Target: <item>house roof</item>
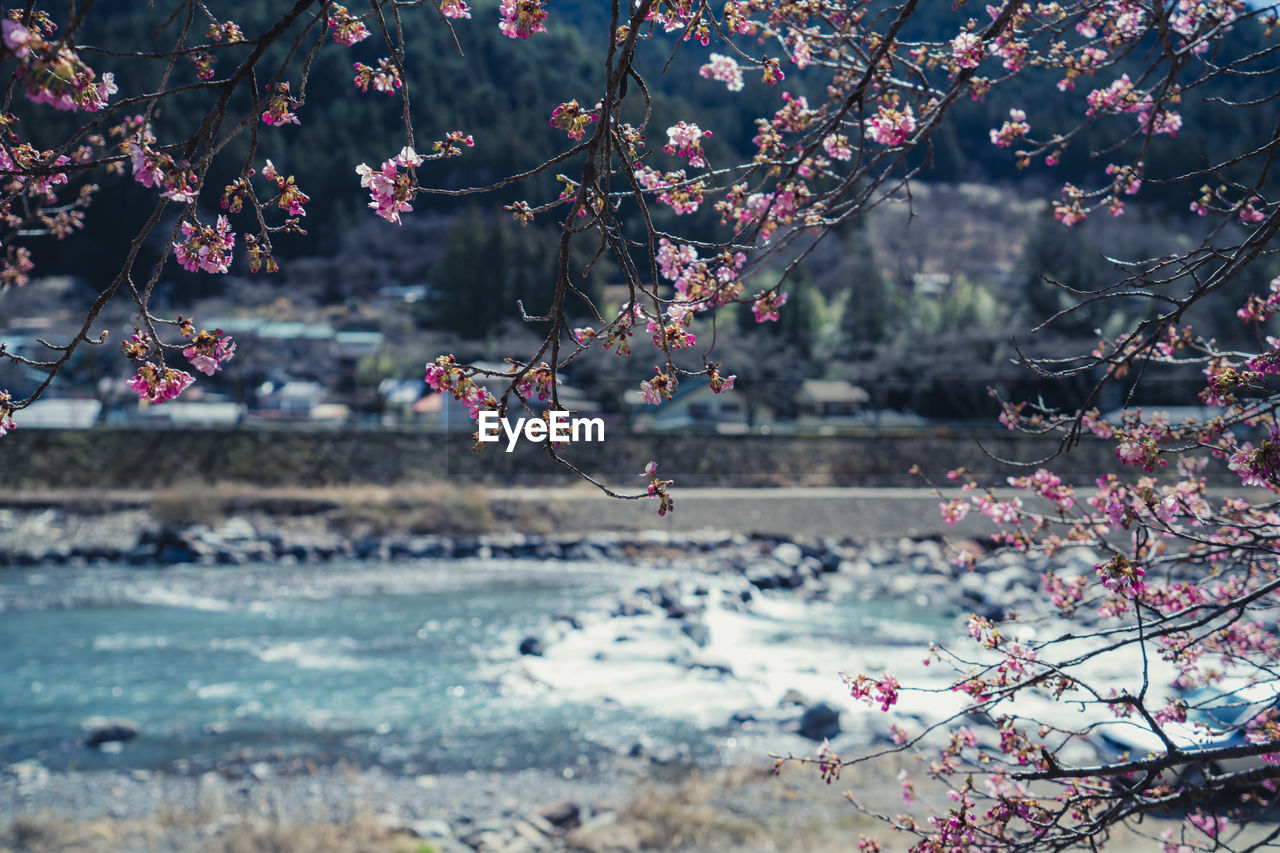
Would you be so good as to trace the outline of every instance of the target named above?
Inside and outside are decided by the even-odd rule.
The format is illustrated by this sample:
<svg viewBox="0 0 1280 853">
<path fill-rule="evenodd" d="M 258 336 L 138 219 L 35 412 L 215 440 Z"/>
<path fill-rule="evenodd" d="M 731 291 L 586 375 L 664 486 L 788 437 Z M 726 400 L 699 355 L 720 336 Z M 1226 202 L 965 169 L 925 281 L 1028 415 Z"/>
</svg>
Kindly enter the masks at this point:
<svg viewBox="0 0 1280 853">
<path fill-rule="evenodd" d="M 48 398 L 35 401 L 19 413 L 17 419 L 22 428 L 86 428 L 92 426 L 97 420 L 102 409 L 102 402 L 96 399 L 78 398 Z"/>
<path fill-rule="evenodd" d="M 846 380 L 823 380 L 812 379 L 801 381 L 801 394 L 818 403 L 831 403 L 864 404 L 870 400 L 870 396 L 865 389 L 853 385 Z"/>
</svg>

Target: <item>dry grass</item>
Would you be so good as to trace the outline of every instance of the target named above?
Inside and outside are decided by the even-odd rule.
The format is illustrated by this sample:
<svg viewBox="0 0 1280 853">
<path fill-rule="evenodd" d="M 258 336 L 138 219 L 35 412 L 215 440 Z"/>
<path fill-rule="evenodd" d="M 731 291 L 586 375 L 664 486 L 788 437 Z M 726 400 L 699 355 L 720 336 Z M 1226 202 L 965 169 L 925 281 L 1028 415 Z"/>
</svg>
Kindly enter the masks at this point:
<svg viewBox="0 0 1280 853">
<path fill-rule="evenodd" d="M 595 853 L 638 853 L 642 851 L 698 851 L 704 853 L 829 853 L 833 850 L 854 850 L 861 836 L 875 837 L 887 853 L 904 853 L 915 839 L 859 813 L 839 795 L 849 788 L 887 813 L 907 810 L 922 818 L 922 803 L 914 809 L 902 809 L 892 769 L 850 766 L 835 785 L 827 787 L 812 768 L 787 767 L 779 777 L 758 766 L 703 772 L 669 768 L 667 781 L 646 781 L 634 790 L 628 802 L 615 811 L 590 820 L 547 848 Z M 131 853 L 135 851 L 179 851 L 195 853 L 437 853 L 439 847 L 388 827 L 366 810 L 338 823 L 312 819 L 285 820 L 280 817 L 224 808 L 221 802 L 201 802 L 197 807 L 163 810 L 145 819 L 125 820 L 105 818 L 84 821 L 47 813 L 23 815 L 0 827 L 0 853 Z M 1173 819 L 1149 818 L 1139 829 L 1117 828 L 1108 848 L 1135 853 L 1157 853 L 1159 832 L 1179 824 Z M 917 789 L 936 803 L 944 786 L 917 777 Z M 1258 840 L 1275 825 L 1263 822 L 1248 831 L 1250 841 Z"/>
<path fill-rule="evenodd" d="M 214 485 L 186 484 L 151 492 L 147 505 L 155 520 L 170 526 L 179 527 L 201 523 L 215 525 L 233 515 L 251 513 L 278 516 L 320 516 L 335 528 L 347 534 L 386 533 L 481 533 L 496 530 L 491 493 L 480 487 L 459 487 L 444 483 L 403 487 L 357 486 L 346 488 L 306 488 L 300 487 L 262 488 L 249 485 L 225 483 Z M 106 494 L 98 503 L 110 505 L 111 496 Z"/>
<path fill-rule="evenodd" d="M 407 485 L 402 487 L 359 485 L 345 488 L 265 487 L 231 483 L 211 485 L 188 483 L 143 494 L 142 501 L 157 521 L 175 528 L 200 523 L 215 525 L 233 515 L 255 513 L 276 516 L 321 516 L 335 528 L 347 534 L 392 533 L 427 534 L 475 534 L 514 528 L 533 533 L 547 533 L 558 529 L 555 500 L 504 500 L 500 490 L 478 486 L 461 486 L 445 483 Z M 69 497 L 60 493 L 30 493 L 29 499 L 59 502 L 69 511 L 86 510 L 86 514 L 99 514 L 139 503 L 139 494 L 102 490 L 90 496 Z M 565 488 L 571 492 L 584 492 L 585 488 Z"/>
<path fill-rule="evenodd" d="M 570 849 L 578 848 L 599 853 L 648 850 L 661 851 L 787 851 L 794 853 L 851 849 L 860 834 L 867 834 L 875 825 L 854 813 L 836 792 L 822 784 L 815 774 L 786 774 L 777 778 L 761 766 L 752 766 L 709 772 L 684 773 L 676 782 L 649 782 L 637 789 L 632 798 L 618 813 L 616 822 L 585 826 L 570 833 L 564 840 Z"/>
<path fill-rule="evenodd" d="M 306 822 L 286 825 L 263 817 L 225 815 L 208 822 L 193 815 L 168 814 L 152 820 L 112 820 L 76 821 L 48 814 L 19 817 L 0 830 L 0 851 L 18 853 L 125 853 L 129 851 L 181 850 L 196 853 L 434 853 L 436 848 L 427 843 L 381 827 L 370 815 L 359 815 L 345 823 Z"/>
</svg>

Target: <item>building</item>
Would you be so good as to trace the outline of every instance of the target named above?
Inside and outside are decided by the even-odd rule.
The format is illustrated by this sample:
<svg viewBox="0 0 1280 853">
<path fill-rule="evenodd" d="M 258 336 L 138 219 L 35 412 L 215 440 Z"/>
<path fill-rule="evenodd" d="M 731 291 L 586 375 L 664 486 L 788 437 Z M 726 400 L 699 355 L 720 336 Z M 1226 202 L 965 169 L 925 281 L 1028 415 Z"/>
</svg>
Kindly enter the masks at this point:
<svg viewBox="0 0 1280 853">
<path fill-rule="evenodd" d="M 711 390 L 709 384 L 691 380 L 679 386 L 671 399 L 656 407 L 646 403 L 640 390 L 627 391 L 623 401 L 632 413 L 632 426 L 635 431 L 666 431 L 679 430 L 712 431 L 724 434 L 744 434 L 752 429 L 769 425 L 775 418 L 771 411 L 758 407 L 752 411 L 744 394 L 736 389 L 725 390 L 718 394 Z"/>
</svg>

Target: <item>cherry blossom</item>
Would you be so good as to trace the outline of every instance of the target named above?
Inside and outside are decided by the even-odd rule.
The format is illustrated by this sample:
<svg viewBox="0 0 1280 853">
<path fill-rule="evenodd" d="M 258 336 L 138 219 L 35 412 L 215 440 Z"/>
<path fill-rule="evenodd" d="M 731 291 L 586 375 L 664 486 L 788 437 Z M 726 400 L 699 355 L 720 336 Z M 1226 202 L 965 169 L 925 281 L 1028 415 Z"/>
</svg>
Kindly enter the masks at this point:
<svg viewBox="0 0 1280 853">
<path fill-rule="evenodd" d="M 368 205 L 387 221 L 400 224 L 400 213 L 413 211 L 409 201 L 413 196 L 410 174 L 398 170 L 419 166 L 426 159 L 407 146 L 395 157 L 383 162 L 382 167 L 375 171 L 366 164 L 360 164 L 355 171 L 361 176 L 361 186 L 369 189 L 372 200 Z"/>
<path fill-rule="evenodd" d="M 952 57 L 956 67 L 960 69 L 969 69 L 976 68 L 985 56 L 986 51 L 980 38 L 977 34 L 970 32 L 962 32 L 951 41 Z"/>
<path fill-rule="evenodd" d="M 1017 140 L 1023 137 L 1030 132 L 1030 126 L 1026 120 L 1026 113 L 1022 110 L 1014 108 L 1009 111 L 1010 118 L 1004 122 L 1000 130 L 993 129 L 989 132 L 991 142 L 998 147 L 1009 147 Z"/>
<path fill-rule="evenodd" d="M 335 42 L 347 46 L 353 45 L 369 37 L 370 33 L 367 27 L 358 19 L 352 16 L 346 7 L 335 3 L 328 11 L 329 16 L 328 23 L 329 28 L 333 30 L 333 38 Z"/>
<path fill-rule="evenodd" d="M 188 347 L 183 349 L 183 354 L 191 363 L 195 369 L 207 375 L 212 375 L 222 368 L 223 364 L 233 356 L 236 348 L 235 343 L 218 328 L 212 332 L 202 329 L 194 338 Z"/>
<path fill-rule="evenodd" d="M 702 155 L 702 138 L 712 136 L 711 131 L 703 131 L 695 124 L 682 121 L 667 129 L 668 142 L 664 149 L 665 153 L 689 158 L 690 166 L 697 168 L 704 167 L 706 163 Z"/>
<path fill-rule="evenodd" d="M 650 461 L 640 476 L 649 478 L 650 482 L 647 487 L 647 494 L 659 499 L 658 515 L 663 516 L 674 508 L 674 502 L 667 489 L 673 485 L 673 481 L 660 479 L 657 474 L 658 465 L 656 461 Z"/>
<path fill-rule="evenodd" d="M 547 32 L 544 23 L 549 15 L 545 10 L 544 0 L 501 0 L 499 11 L 501 19 L 499 27 L 504 34 L 513 39 L 527 39 L 538 33 Z"/>
<path fill-rule="evenodd" d="M 455 19 L 470 19 L 471 15 L 469 5 L 463 0 L 442 0 L 441 7 L 441 12 L 446 18 Z"/>
<path fill-rule="evenodd" d="M 770 322 L 777 322 L 780 318 L 780 308 L 786 303 L 788 295 L 784 292 L 770 291 L 758 294 L 752 304 L 752 311 L 757 323 Z"/>
<path fill-rule="evenodd" d="M 225 216 L 219 215 L 213 228 L 185 220 L 181 225 L 181 242 L 173 244 L 175 256 L 182 267 L 189 271 L 200 271 L 212 273 L 226 273 L 232 260 L 235 236 L 230 230 L 230 223 Z"/>
<path fill-rule="evenodd" d="M 586 129 L 590 123 L 598 121 L 599 116 L 597 111 L 589 111 L 582 108 L 575 99 L 561 104 L 554 110 L 549 122 L 551 126 L 565 130 L 570 139 L 581 140 L 585 134 Z"/>
<path fill-rule="evenodd" d="M 659 368 L 655 367 L 655 376 L 641 383 L 642 396 L 645 402 L 651 405 L 659 405 L 665 401 L 670 400 L 676 389 L 678 381 L 674 375 L 664 372 Z"/>
<path fill-rule="evenodd" d="M 261 116 L 263 122 L 269 125 L 301 124 L 298 118 L 292 111 L 296 104 L 294 100 L 290 95 L 290 83 L 283 82 L 272 85 L 268 83 L 267 90 L 269 94 L 267 110 Z"/>
<path fill-rule="evenodd" d="M 194 382 L 194 377 L 184 371 L 157 365 L 149 361 L 138 368 L 137 373 L 127 381 L 128 386 L 138 394 L 140 398 L 159 405 L 175 398 Z"/>
<path fill-rule="evenodd" d="M 378 59 L 378 65 L 376 69 L 359 62 L 352 63 L 356 72 L 354 80 L 355 87 L 362 92 L 367 92 L 371 84 L 376 91 L 390 95 L 394 95 L 397 89 L 402 86 L 402 81 L 399 71 L 389 58 Z"/>
<path fill-rule="evenodd" d="M 879 144 L 892 147 L 904 144 L 916 130 L 916 121 L 911 105 L 899 109 L 896 101 L 891 104 L 881 104 L 876 114 L 867 121 L 872 139 Z"/>
<path fill-rule="evenodd" d="M 734 92 L 741 91 L 744 85 L 742 71 L 738 63 L 733 57 L 711 52 L 709 62 L 701 67 L 699 72 L 702 77 L 719 81 L 725 83 L 728 90 Z"/>
<path fill-rule="evenodd" d="M 13 419 L 12 397 L 7 390 L 0 390 L 0 439 L 16 428 Z"/>
</svg>

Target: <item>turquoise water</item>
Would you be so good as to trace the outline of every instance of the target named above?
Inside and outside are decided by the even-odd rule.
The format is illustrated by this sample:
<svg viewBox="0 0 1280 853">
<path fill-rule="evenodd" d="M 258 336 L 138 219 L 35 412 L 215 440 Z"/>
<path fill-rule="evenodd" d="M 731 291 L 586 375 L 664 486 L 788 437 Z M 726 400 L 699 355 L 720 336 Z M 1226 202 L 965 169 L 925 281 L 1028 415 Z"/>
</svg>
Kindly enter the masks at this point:
<svg viewBox="0 0 1280 853">
<path fill-rule="evenodd" d="M 298 760 L 380 765 L 405 774 L 553 766 L 584 769 L 639 742 L 695 758 L 714 750 L 714 740 L 688 722 L 610 701 L 565 699 L 582 691 L 551 689 L 533 678 L 517 650 L 523 636 L 553 630 L 553 615 L 601 616 L 620 594 L 657 577 L 656 571 L 596 564 L 466 560 L 308 566 L 188 567 L 138 570 L 124 567 L 46 568 L 0 572 L 0 764 L 34 758 L 50 768 L 142 767 L 197 772 L 226 763 Z M 809 640 L 836 648 L 864 633 L 884 637 L 885 619 L 897 627 L 937 617 L 880 602 L 759 620 L 769 648 Z M 85 722 L 94 716 L 124 718 L 137 723 L 142 735 L 116 752 L 84 748 Z"/>
<path fill-rule="evenodd" d="M 299 757 L 384 764 L 411 772 L 541 765 L 548 761 L 583 763 L 607 748 L 591 739 L 593 728 L 639 735 L 650 726 L 611 709 L 566 706 L 534 696 L 511 671 L 521 637 L 547 626 L 550 614 L 580 611 L 621 586 L 619 575 L 597 566 L 550 571 L 465 561 L 376 567 L 361 566 L 143 569 L 47 569 L 0 573 L 0 763 L 36 757 L 49 767 L 164 766 L 185 758 L 196 768 L 221 761 Z M 92 716 L 124 717 L 137 723 L 143 735 L 116 755 L 82 748 L 81 724 Z"/>
</svg>

